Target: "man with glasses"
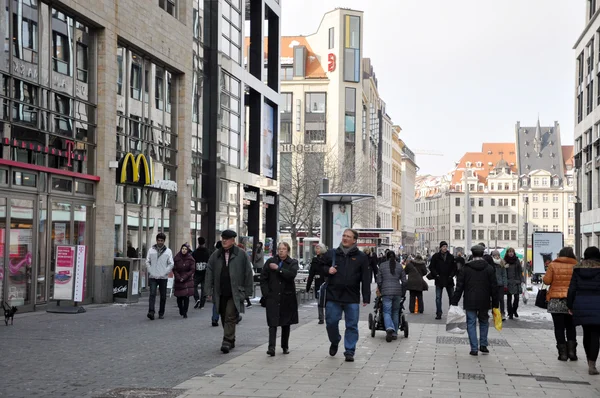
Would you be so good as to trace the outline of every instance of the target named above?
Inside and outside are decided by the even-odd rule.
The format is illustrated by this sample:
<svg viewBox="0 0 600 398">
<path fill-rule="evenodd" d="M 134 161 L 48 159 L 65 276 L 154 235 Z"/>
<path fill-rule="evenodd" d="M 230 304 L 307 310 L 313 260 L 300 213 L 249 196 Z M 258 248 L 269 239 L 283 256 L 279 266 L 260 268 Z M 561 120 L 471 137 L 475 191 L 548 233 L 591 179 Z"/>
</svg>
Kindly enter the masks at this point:
<svg viewBox="0 0 600 398">
<path fill-rule="evenodd" d="M 163 319 L 164 317 L 167 294 L 167 283 L 169 275 L 174 265 L 173 256 L 171 250 L 165 244 L 166 236 L 163 232 L 156 235 L 156 244 L 152 246 L 148 253 L 146 260 L 146 265 L 149 276 L 149 285 L 150 289 L 149 306 L 147 317 L 151 320 L 155 320 L 155 304 L 157 287 L 159 288 L 160 298 L 159 319 Z"/>
<path fill-rule="evenodd" d="M 253 287 L 253 277 L 252 266 L 246 253 L 235 245 L 236 231 L 226 230 L 221 233 L 221 241 L 222 247 L 212 254 L 207 264 L 205 285 L 208 296 L 212 296 L 213 301 L 221 317 L 224 333 L 221 349 L 222 353 L 229 353 L 235 346 L 236 326 L 238 322 L 240 313 L 244 313 L 246 296 L 251 294 Z"/>
</svg>

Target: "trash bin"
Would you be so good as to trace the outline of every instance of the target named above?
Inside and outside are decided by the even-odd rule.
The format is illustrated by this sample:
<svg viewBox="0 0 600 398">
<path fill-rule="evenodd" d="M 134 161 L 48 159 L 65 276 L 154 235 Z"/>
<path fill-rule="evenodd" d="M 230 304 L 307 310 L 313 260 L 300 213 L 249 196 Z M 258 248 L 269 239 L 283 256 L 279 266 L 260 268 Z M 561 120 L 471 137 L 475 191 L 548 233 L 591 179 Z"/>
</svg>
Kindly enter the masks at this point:
<svg viewBox="0 0 600 398">
<path fill-rule="evenodd" d="M 140 271 L 141 259 L 115 258 L 113 268 L 113 298 L 115 303 L 135 303 L 139 301 L 140 291 Z"/>
</svg>

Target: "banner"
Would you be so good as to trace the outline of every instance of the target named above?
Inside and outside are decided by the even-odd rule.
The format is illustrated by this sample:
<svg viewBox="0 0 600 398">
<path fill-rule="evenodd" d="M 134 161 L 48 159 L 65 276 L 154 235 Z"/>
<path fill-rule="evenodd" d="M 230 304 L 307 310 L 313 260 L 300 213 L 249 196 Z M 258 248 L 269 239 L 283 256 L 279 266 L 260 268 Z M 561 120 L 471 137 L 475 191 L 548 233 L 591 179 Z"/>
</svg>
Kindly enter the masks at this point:
<svg viewBox="0 0 600 398">
<path fill-rule="evenodd" d="M 113 278 L 113 297 L 127 299 L 128 284 L 129 280 L 130 264 L 130 260 L 126 260 L 114 259 Z"/>
<path fill-rule="evenodd" d="M 62 246 L 56 246 L 54 282 L 54 287 L 53 300 L 73 300 L 73 283 L 75 259 L 75 246 Z"/>
<path fill-rule="evenodd" d="M 74 290 L 74 296 L 73 300 L 76 302 L 82 302 L 84 297 L 85 291 L 85 287 L 86 265 L 87 265 L 86 258 L 87 250 L 86 246 L 82 245 L 78 245 L 77 248 L 76 260 Z"/>
<path fill-rule="evenodd" d="M 558 257 L 558 253 L 563 247 L 563 236 L 562 232 L 534 232 L 532 240 L 532 249 L 533 272 L 536 274 L 542 274 L 546 273 L 545 266 Z"/>
<path fill-rule="evenodd" d="M 262 174 L 266 177 L 273 178 L 274 158 L 273 149 L 274 127 L 274 108 L 265 103 L 263 113 L 263 128 L 261 136 L 261 156 Z"/>
<path fill-rule="evenodd" d="M 333 227 L 332 229 L 333 233 L 332 244 L 331 248 L 336 249 L 340 245 L 342 237 L 343 231 L 348 228 L 350 228 L 351 220 L 352 204 L 335 204 L 332 206 L 333 218 Z"/>
</svg>

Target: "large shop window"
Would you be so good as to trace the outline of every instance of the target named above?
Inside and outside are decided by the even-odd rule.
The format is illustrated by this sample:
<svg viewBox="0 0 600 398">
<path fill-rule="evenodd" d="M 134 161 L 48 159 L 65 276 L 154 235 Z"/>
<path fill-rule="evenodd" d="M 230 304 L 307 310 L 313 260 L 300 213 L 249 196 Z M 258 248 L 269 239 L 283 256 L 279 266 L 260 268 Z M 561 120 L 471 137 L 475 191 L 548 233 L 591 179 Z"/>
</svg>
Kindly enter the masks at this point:
<svg viewBox="0 0 600 398">
<path fill-rule="evenodd" d="M 356 89 L 347 87 L 345 89 L 345 142 L 355 144 L 356 122 Z"/>
<path fill-rule="evenodd" d="M 32 2 L 28 1 L 13 1 L 13 55 L 17 58 L 27 63 L 38 64 L 38 5 L 36 1 Z"/>
<path fill-rule="evenodd" d="M 222 27 L 221 50 L 223 54 L 229 57 L 236 63 L 240 64 L 241 60 L 241 49 L 242 45 L 241 28 L 241 5 L 239 0 L 224 0 L 222 3 Z"/>
<path fill-rule="evenodd" d="M 360 82 L 360 64 L 361 60 L 360 53 L 361 18 L 357 16 L 346 15 L 345 19 L 344 62 L 344 80 L 350 82 Z"/>
<path fill-rule="evenodd" d="M 222 71 L 221 76 L 221 137 L 220 141 L 221 145 L 221 162 L 226 163 L 236 168 L 240 168 L 241 128 L 241 118 L 240 114 L 241 110 L 241 85 L 240 81 L 228 74 Z"/>
</svg>

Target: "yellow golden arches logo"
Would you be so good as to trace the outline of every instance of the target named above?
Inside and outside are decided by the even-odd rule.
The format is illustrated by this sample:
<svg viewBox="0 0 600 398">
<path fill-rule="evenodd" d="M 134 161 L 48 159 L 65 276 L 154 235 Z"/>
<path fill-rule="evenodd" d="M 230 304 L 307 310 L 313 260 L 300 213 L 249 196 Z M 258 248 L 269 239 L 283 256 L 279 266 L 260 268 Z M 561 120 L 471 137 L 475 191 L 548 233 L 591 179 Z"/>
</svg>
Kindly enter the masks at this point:
<svg viewBox="0 0 600 398">
<path fill-rule="evenodd" d="M 153 166 L 151 160 L 150 163 L 144 154 L 139 154 L 135 156 L 131 153 L 127 153 L 121 161 L 121 165 L 119 183 L 124 184 L 129 182 L 132 183 L 141 183 L 144 185 L 149 185 L 153 184 Z M 128 181 L 128 171 L 129 163 L 131 163 L 131 171 L 132 181 Z"/>
<path fill-rule="evenodd" d="M 124 280 L 127 281 L 128 281 L 128 271 L 126 267 L 124 266 L 115 266 L 113 272 L 113 280 L 117 279 L 116 276 L 118 271 L 119 278 L 118 279 L 122 280 L 123 278 L 123 273 L 125 276 Z"/>
</svg>

